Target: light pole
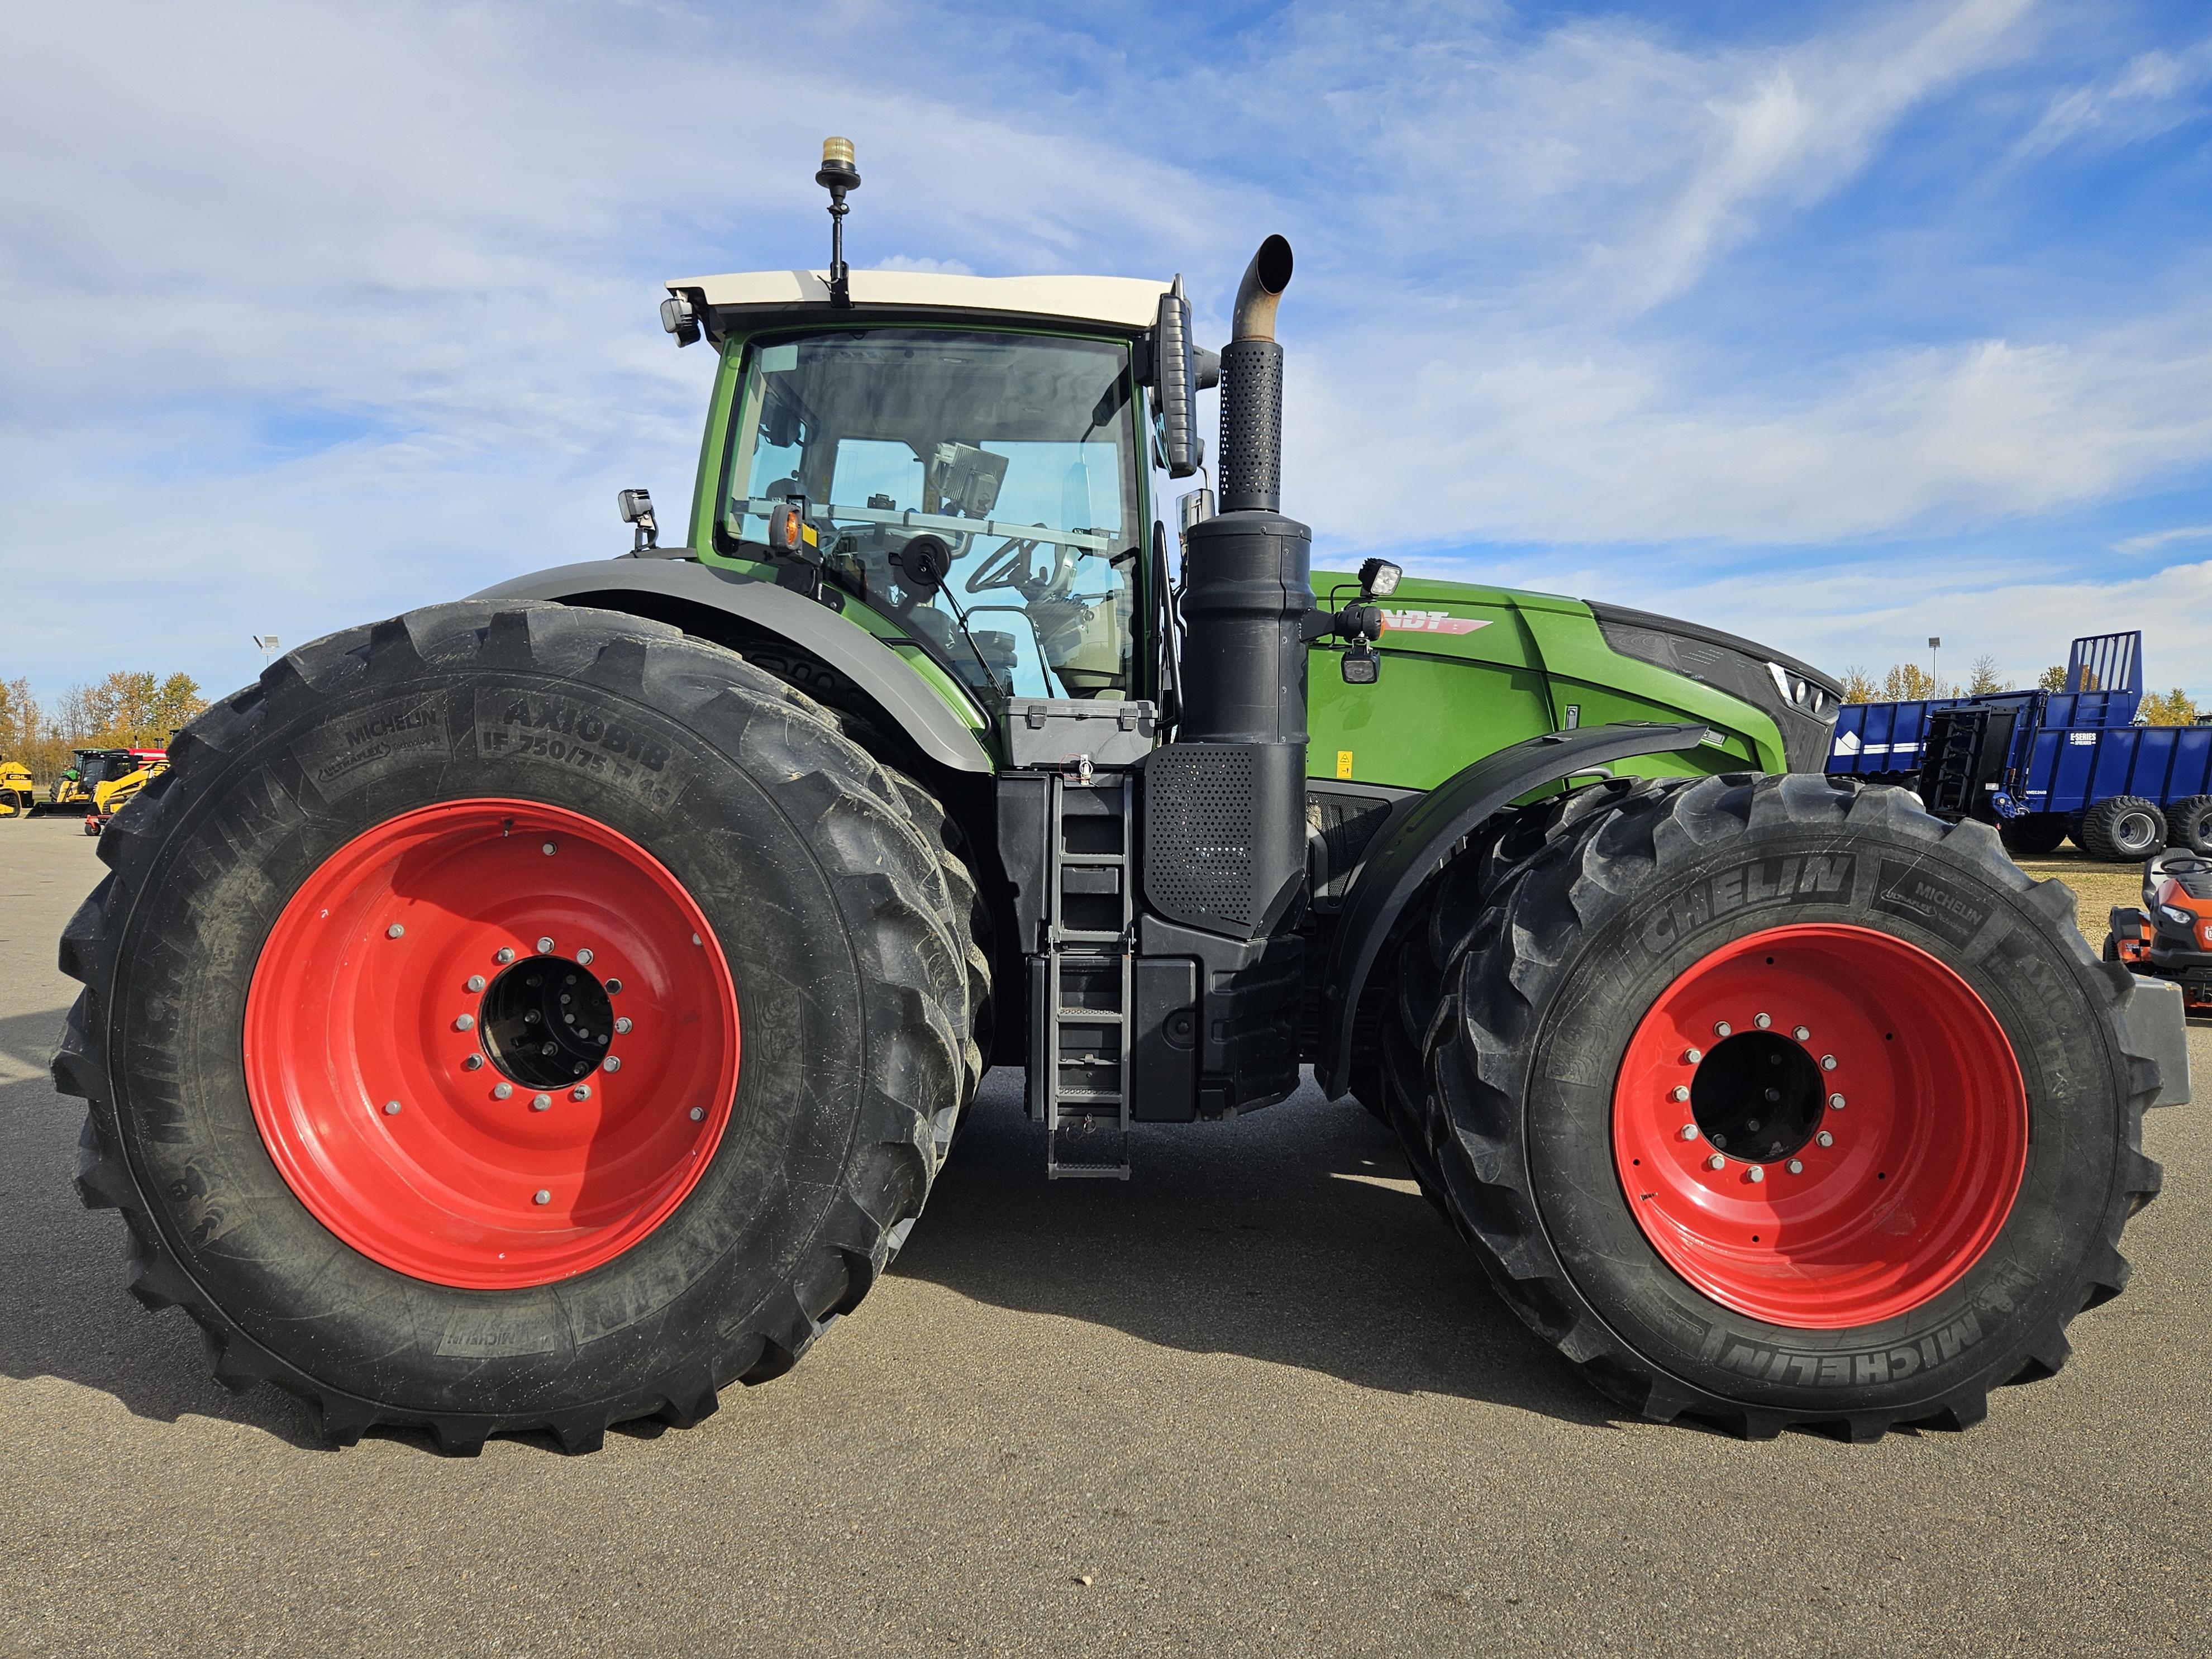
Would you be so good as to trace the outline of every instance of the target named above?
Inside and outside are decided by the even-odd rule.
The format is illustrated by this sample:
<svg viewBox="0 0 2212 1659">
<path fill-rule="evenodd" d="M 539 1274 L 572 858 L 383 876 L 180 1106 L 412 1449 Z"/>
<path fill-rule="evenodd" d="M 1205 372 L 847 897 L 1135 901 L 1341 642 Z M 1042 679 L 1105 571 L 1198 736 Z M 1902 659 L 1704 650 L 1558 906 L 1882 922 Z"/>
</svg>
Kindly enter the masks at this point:
<svg viewBox="0 0 2212 1659">
<path fill-rule="evenodd" d="M 1931 696 L 1940 695 L 1940 682 L 1936 671 L 1937 653 L 1942 643 L 1941 636 L 1930 636 L 1927 641 L 1931 653 L 1930 686 Z"/>
<path fill-rule="evenodd" d="M 262 653 L 265 667 L 280 648 L 280 641 L 277 635 L 272 634 L 268 635 L 252 635 L 253 641 Z"/>
</svg>

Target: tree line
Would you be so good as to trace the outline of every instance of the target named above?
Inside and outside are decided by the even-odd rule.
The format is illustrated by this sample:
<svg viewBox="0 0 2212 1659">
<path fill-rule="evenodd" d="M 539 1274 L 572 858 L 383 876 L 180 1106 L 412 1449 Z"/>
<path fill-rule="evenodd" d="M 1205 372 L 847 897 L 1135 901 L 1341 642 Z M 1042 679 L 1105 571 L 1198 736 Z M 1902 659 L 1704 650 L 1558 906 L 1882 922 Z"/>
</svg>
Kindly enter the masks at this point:
<svg viewBox="0 0 2212 1659">
<path fill-rule="evenodd" d="M 24 763 L 42 787 L 50 784 L 72 761 L 76 748 L 165 748 L 172 733 L 207 707 L 195 679 L 179 672 L 163 678 L 151 672 L 114 671 L 94 684 L 76 686 L 50 703 L 34 698 L 27 679 L 0 680 L 0 757 Z"/>
<path fill-rule="evenodd" d="M 1923 701 L 2019 690 L 2014 681 L 1999 679 L 1995 658 L 1986 655 L 1974 660 L 1966 683 L 1944 682 L 1915 663 L 1893 664 L 1878 681 L 1859 665 L 1847 666 L 1839 677 L 1847 702 Z M 2184 689 L 2176 687 L 2165 693 L 2146 693 L 2138 707 L 2137 723 L 2160 726 L 2193 725 L 2198 717 L 2199 708 Z M 2059 692 L 2065 688 L 2067 671 L 2063 664 L 2046 667 L 2037 678 L 2037 685 L 2045 691 Z"/>
</svg>

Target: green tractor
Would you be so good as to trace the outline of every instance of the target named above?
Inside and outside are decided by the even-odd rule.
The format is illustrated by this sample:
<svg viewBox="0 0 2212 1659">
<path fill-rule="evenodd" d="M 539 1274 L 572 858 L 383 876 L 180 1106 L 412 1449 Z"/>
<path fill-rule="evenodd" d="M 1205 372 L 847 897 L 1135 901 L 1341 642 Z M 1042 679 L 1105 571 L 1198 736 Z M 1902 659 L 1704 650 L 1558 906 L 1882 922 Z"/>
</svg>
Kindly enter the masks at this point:
<svg viewBox="0 0 2212 1659">
<path fill-rule="evenodd" d="M 222 1381 L 291 1389 L 341 1443 L 378 1424 L 416 1426 L 464 1453 L 495 1431 L 543 1431 L 581 1450 L 624 1419 L 698 1420 L 726 1385 L 777 1376 L 864 1297 L 915 1225 L 988 1065 L 1024 1067 L 1046 1176 L 1128 1178 L 1133 1125 L 1220 1122 L 1316 1083 L 1387 1121 L 1425 1191 L 1526 1323 L 1629 1412 L 1763 1435 L 1800 1424 L 1868 1438 L 1899 1423 L 1975 1421 L 1991 1388 L 2057 1370 L 2072 1316 L 2124 1285 L 2119 1233 L 2160 1179 L 2140 1146 L 2143 1109 L 2187 1098 L 2180 1001 L 2087 949 L 2064 889 L 2018 872 L 1984 825 L 1937 821 L 1911 794 L 1820 777 L 1838 689 L 1807 664 L 1711 629 L 1601 605 L 1408 577 L 1387 561 L 1315 573 L 1307 528 L 1281 512 L 1278 301 L 1292 274 L 1289 245 L 1269 237 L 1245 273 L 1224 350 L 1196 349 L 1182 282 L 848 271 L 841 256 L 851 148 L 830 144 L 830 267 L 672 282 L 663 323 L 715 362 L 686 544 L 664 546 L 648 495 L 623 493 L 633 548 L 319 640 L 197 719 L 100 844 L 111 873 L 66 930 L 61 966 L 84 983 L 54 1073 L 90 1103 L 77 1185 L 129 1224 L 135 1294 L 198 1322 Z M 1152 478 L 1202 473 L 1198 393 L 1218 383 L 1218 489 L 1183 496 L 1173 549 Z"/>
</svg>

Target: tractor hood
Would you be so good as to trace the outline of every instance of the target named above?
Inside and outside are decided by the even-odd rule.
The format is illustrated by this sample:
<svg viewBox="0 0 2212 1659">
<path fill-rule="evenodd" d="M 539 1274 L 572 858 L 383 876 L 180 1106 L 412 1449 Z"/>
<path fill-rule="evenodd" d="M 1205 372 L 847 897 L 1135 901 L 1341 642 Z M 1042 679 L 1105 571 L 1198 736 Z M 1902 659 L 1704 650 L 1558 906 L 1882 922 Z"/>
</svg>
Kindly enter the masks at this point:
<svg viewBox="0 0 2212 1659">
<path fill-rule="evenodd" d="M 1705 625 L 1596 601 L 1586 601 L 1607 644 L 1622 654 L 1665 668 L 1723 690 L 1769 713 L 1780 730 L 1791 770 L 1819 772 L 1825 769 L 1831 734 L 1843 699 L 1843 687 L 1831 676 L 1790 655 Z"/>
</svg>

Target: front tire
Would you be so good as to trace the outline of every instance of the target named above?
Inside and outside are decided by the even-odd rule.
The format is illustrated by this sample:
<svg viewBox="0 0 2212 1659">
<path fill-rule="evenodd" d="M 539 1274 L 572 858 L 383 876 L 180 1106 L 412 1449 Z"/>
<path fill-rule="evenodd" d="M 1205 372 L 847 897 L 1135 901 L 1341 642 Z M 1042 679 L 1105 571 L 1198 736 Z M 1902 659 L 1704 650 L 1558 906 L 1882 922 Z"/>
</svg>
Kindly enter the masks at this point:
<svg viewBox="0 0 2212 1659">
<path fill-rule="evenodd" d="M 2085 811 L 2075 839 L 2089 857 L 2105 862 L 2140 864 L 2167 844 L 2167 822 L 2157 805 L 2146 798 L 2118 795 L 2099 802 Z"/>
<path fill-rule="evenodd" d="M 2155 1069 L 2129 1053 L 2122 1013 L 2133 981 L 2091 957 L 2063 887 L 2021 875 L 1981 824 L 1943 825 L 1901 793 L 1790 776 L 1638 786 L 1547 846 L 1503 884 L 1456 963 L 1427 1046 L 1429 1134 L 1451 1212 L 1511 1306 L 1608 1394 L 1657 1420 L 1695 1414 L 1753 1436 L 1810 1423 L 1871 1438 L 1899 1422 L 1978 1420 L 1990 1387 L 2049 1374 L 2065 1360 L 2068 1322 L 2127 1282 L 2117 1242 L 2127 1218 L 2158 1190 L 2159 1170 L 2140 1152 L 2141 1112 L 2156 1093 Z"/>
<path fill-rule="evenodd" d="M 194 723 L 173 746 L 173 763 L 101 839 L 110 874 L 67 930 L 62 966 L 85 983 L 54 1067 L 58 1085 L 90 1102 L 77 1183 L 87 1204 L 121 1208 L 132 1234 L 133 1291 L 151 1306 L 181 1304 L 203 1328 L 222 1381 L 272 1381 L 313 1402 L 334 1440 L 380 1423 L 426 1426 L 447 1450 L 473 1451 L 490 1431 L 546 1429 L 573 1450 L 597 1446 L 607 1425 L 652 1414 L 686 1425 L 714 1410 L 720 1386 L 779 1374 L 865 1294 L 921 1210 L 969 1088 L 968 921 L 902 787 L 808 699 L 733 656 L 658 624 L 591 610 L 469 603 L 433 608 L 306 647 Z"/>
</svg>

